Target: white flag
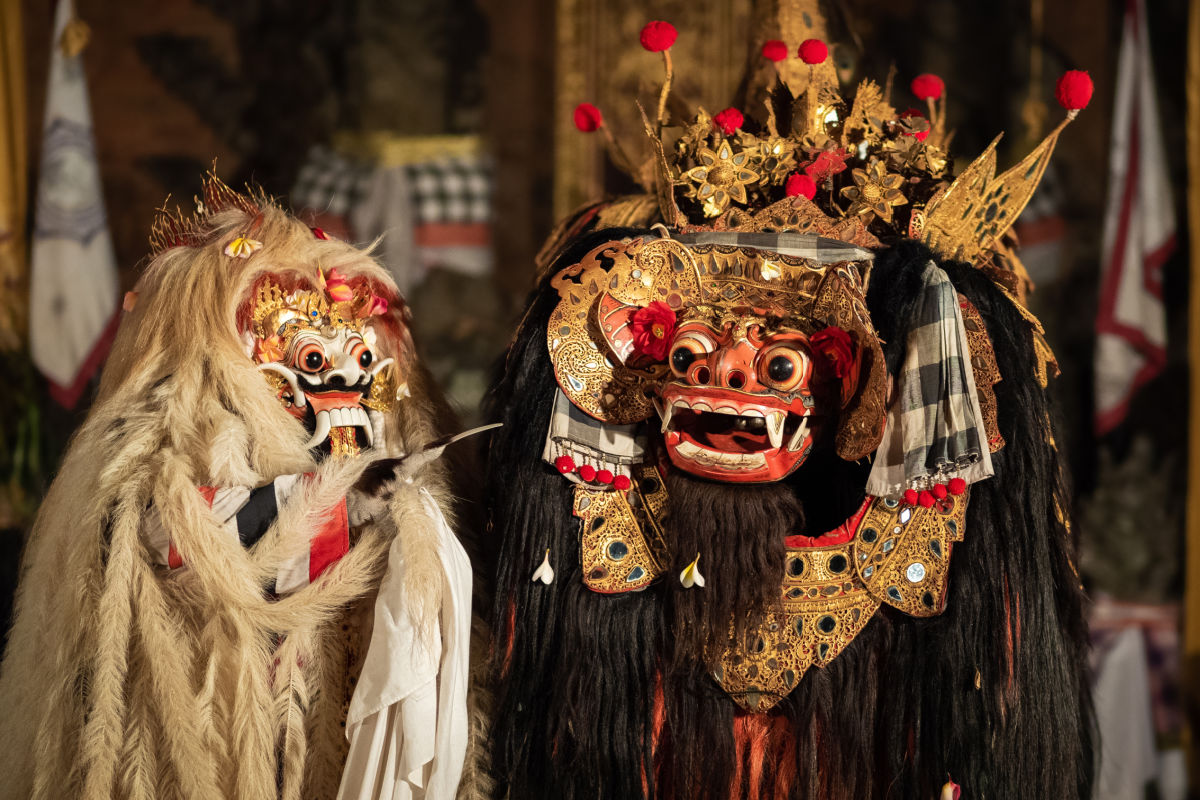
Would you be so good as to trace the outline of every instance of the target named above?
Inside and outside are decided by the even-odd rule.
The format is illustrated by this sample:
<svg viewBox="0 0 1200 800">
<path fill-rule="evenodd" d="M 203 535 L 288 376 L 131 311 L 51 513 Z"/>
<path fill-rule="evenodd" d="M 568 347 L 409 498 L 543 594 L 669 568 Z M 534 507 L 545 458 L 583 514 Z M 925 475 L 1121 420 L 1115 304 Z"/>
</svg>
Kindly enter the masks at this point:
<svg viewBox="0 0 1200 800">
<path fill-rule="evenodd" d="M 103 201 L 82 58 L 79 54 L 68 56 L 60 45 L 64 30 L 74 17 L 73 0 L 59 0 L 55 21 L 43 133 L 43 142 L 35 210 L 31 265 L 30 348 L 34 363 L 50 382 L 52 395 L 62 404 L 73 407 L 106 353 L 117 323 L 119 286 L 114 253 Z"/>
<path fill-rule="evenodd" d="M 1098 314 L 1095 368 L 1095 427 L 1098 434 L 1109 432 L 1125 418 L 1133 392 L 1164 369 L 1166 357 L 1166 321 L 1162 295 L 1162 265 L 1175 246 L 1175 215 L 1160 125 L 1143 0 L 1134 0 L 1127 5 L 1119 57 L 1110 162 L 1110 187 L 1104 225 L 1102 279 Z"/>
</svg>

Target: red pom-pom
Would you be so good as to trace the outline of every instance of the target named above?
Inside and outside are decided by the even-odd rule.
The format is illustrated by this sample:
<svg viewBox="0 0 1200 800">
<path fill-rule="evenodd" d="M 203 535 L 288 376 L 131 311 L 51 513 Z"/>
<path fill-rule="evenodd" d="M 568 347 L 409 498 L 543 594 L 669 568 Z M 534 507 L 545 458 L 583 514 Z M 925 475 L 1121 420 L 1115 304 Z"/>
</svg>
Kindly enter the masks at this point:
<svg viewBox="0 0 1200 800">
<path fill-rule="evenodd" d="M 614 477 L 612 472 L 607 469 L 601 469 L 596 474 L 596 480 L 601 483 L 606 484 L 612 483 Z"/>
<path fill-rule="evenodd" d="M 568 456 L 564 455 L 559 457 L 555 460 L 554 465 L 561 473 L 566 474 L 573 472 L 575 469 L 575 462 Z"/>
<path fill-rule="evenodd" d="M 828 56 L 828 47 L 821 39 L 808 39 L 801 43 L 798 50 L 798 55 L 806 64 L 813 65 L 817 65 L 823 63 Z"/>
<path fill-rule="evenodd" d="M 762 54 L 765 58 L 773 62 L 778 62 L 787 58 L 788 54 L 788 49 L 785 43 L 779 40 L 770 40 L 763 45 Z"/>
<path fill-rule="evenodd" d="M 1062 107 L 1068 111 L 1079 110 L 1087 106 L 1093 94 L 1093 82 L 1088 72 L 1080 70 L 1069 70 L 1062 75 L 1057 82 L 1055 94 L 1056 98 Z"/>
<path fill-rule="evenodd" d="M 587 133 L 594 132 L 603 125 L 603 118 L 601 112 L 595 105 L 588 103 L 581 103 L 574 109 L 574 123 L 578 130 Z"/>
<path fill-rule="evenodd" d="M 950 480 L 949 485 L 949 490 L 952 495 L 961 495 L 965 492 L 967 485 L 965 479 L 957 477 Z"/>
<path fill-rule="evenodd" d="M 651 21 L 645 25 L 640 34 L 640 41 L 643 48 L 650 52 L 660 52 L 668 49 L 675 43 L 678 33 L 672 24 L 662 21 Z"/>
<path fill-rule="evenodd" d="M 932 492 L 936 499 L 941 500 L 947 496 L 947 487 L 942 484 L 937 484 L 932 487 Z"/>
<path fill-rule="evenodd" d="M 595 479 L 597 473 L 594 467 L 586 464 L 578 468 L 578 474 L 583 480 L 589 482 Z"/>
<path fill-rule="evenodd" d="M 928 491 L 922 491 L 919 493 L 918 504 L 925 508 L 931 508 L 934 503 L 934 496 Z"/>
<path fill-rule="evenodd" d="M 628 490 L 631 486 L 631 481 L 629 477 L 624 475 L 619 475 L 614 478 L 613 483 L 614 488 L 621 491 Z"/>
<path fill-rule="evenodd" d="M 319 227 L 313 227 L 310 229 L 316 238 L 322 240 L 328 240 L 329 238 L 327 234 Z"/>
<path fill-rule="evenodd" d="M 735 131 L 741 127 L 744 121 L 744 116 L 738 109 L 730 107 L 720 112 L 713 117 L 713 123 L 726 135 L 732 135 Z"/>
<path fill-rule="evenodd" d="M 904 498 L 906 505 L 915 506 L 918 501 L 918 492 L 914 489 L 907 489 L 904 494 Z"/>
<path fill-rule="evenodd" d="M 789 197 L 802 196 L 811 200 L 815 195 L 817 187 L 815 182 L 810 176 L 800 173 L 795 173 L 788 177 L 785 187 L 786 195 Z"/>
<path fill-rule="evenodd" d="M 945 88 L 943 80 L 936 75 L 927 73 L 916 76 L 911 83 L 911 90 L 916 97 L 921 100 L 937 100 L 941 98 Z"/>
</svg>

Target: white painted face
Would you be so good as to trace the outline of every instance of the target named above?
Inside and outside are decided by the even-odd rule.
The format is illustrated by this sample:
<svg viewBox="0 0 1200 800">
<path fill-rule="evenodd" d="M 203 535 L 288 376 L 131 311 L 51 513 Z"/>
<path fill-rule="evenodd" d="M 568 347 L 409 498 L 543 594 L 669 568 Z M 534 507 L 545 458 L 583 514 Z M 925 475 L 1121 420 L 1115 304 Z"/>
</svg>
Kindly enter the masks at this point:
<svg viewBox="0 0 1200 800">
<path fill-rule="evenodd" d="M 339 387 L 344 390 L 363 389 L 375 372 L 371 371 L 375 359 L 374 354 L 362 335 L 354 330 L 344 329 L 302 330 L 294 335 L 285 354 L 284 362 L 294 370 L 305 385 L 312 387 L 323 387 L 330 390 Z"/>
<path fill-rule="evenodd" d="M 281 394 L 281 400 L 290 413 L 309 422 L 314 433 L 308 447 L 316 447 L 325 442 L 333 428 L 352 428 L 362 430 L 367 446 L 374 445 L 375 426 L 362 403 L 376 375 L 394 359 L 378 359 L 373 348 L 377 337 L 368 324 L 363 333 L 347 328 L 302 329 L 293 334 L 279 360 L 262 364 L 259 368 L 280 375 L 286 380 L 291 391 Z"/>
</svg>

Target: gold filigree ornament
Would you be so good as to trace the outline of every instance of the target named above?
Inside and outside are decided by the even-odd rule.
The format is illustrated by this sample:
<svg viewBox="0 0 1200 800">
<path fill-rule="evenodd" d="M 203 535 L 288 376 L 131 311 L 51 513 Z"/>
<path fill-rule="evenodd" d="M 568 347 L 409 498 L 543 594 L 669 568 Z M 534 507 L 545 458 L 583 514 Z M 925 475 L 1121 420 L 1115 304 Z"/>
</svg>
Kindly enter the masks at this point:
<svg viewBox="0 0 1200 800">
<path fill-rule="evenodd" d="M 822 547 L 788 547 L 779 609 L 769 613 L 759 627 L 728 649 L 713 677 L 738 704 L 750 712 L 766 712 L 794 690 L 807 668 L 826 666 L 852 642 L 883 603 L 911 616 L 930 617 L 941 613 L 945 606 L 952 546 L 963 539 L 968 494 L 940 499 L 930 508 L 911 506 L 892 498 L 872 498 L 851 541 Z"/>
<path fill-rule="evenodd" d="M 785 576 L 781 588 L 781 610 L 769 613 L 757 629 L 748 633 L 745 640 L 728 649 L 713 676 L 726 692 L 746 711 L 767 712 L 796 687 L 807 670 L 814 665 L 825 666 L 843 651 L 866 624 L 880 605 L 880 600 L 869 593 L 852 566 L 853 551 L 850 542 L 842 545 L 817 548 L 789 548 L 786 556 Z"/>
<path fill-rule="evenodd" d="M 659 523 L 668 496 L 661 476 L 653 466 L 641 465 L 636 468 L 636 479 L 626 491 L 593 488 L 583 484 L 575 484 L 573 512 L 581 521 L 581 564 L 584 582 L 588 589 L 599 593 L 612 594 L 643 590 L 663 573 L 666 549 Z"/>
<path fill-rule="evenodd" d="M 903 176 L 887 172 L 883 160 L 873 160 L 866 170 L 856 168 L 850 171 L 854 184 L 842 188 L 841 194 L 852 202 L 847 212 L 848 217 L 872 212 L 885 222 L 891 222 L 894 207 L 909 203 L 901 190 L 904 180 Z"/>
<path fill-rule="evenodd" d="M 372 381 L 369 393 L 361 402 L 364 407 L 387 414 L 394 410 L 399 400 L 406 396 L 407 386 L 399 381 L 399 369 L 394 362 L 384 367 L 377 373 Z"/>
<path fill-rule="evenodd" d="M 1001 137 L 996 137 L 984 152 L 946 188 L 940 191 L 930 200 L 925 209 L 922 241 L 945 258 L 973 262 L 1009 230 L 1029 201 L 1044 173 L 1061 132 L 1073 117 L 1067 116 L 1036 148 L 1017 164 L 996 177 L 996 146 Z"/>
<path fill-rule="evenodd" d="M 750 168 L 750 152 L 743 150 L 734 151 L 729 141 L 722 138 L 715 151 L 707 147 L 700 147 L 695 157 L 701 164 L 684 173 L 688 180 L 697 185 L 695 189 L 696 197 L 702 204 L 705 217 L 716 217 L 729 208 L 732 200 L 744 205 L 748 202 L 747 186 L 757 183 L 760 178 L 759 173 Z"/>
<path fill-rule="evenodd" d="M 1001 379 L 993 347 L 981 315 L 973 304 L 964 295 L 958 295 L 978 399 L 990 450 L 993 454 L 1003 448 L 1005 441 L 999 431 L 998 414 L 998 404 L 994 387 Z"/>
<path fill-rule="evenodd" d="M 757 141 L 757 147 L 753 154 L 751 167 L 760 174 L 759 184 L 763 186 L 777 186 L 783 184 L 791 173 L 796 169 L 795 143 L 778 136 Z"/>
<path fill-rule="evenodd" d="M 370 297 L 370 289 L 365 284 L 354 291 L 353 299 L 332 303 L 324 292 L 315 290 L 299 290 L 288 293 L 271 279 L 262 281 L 255 292 L 254 303 L 251 315 L 254 335 L 260 341 L 271 342 L 271 346 L 282 352 L 287 350 L 288 344 L 298 331 L 347 328 L 362 333 L 367 317 L 355 313 L 355 308 Z"/>
</svg>

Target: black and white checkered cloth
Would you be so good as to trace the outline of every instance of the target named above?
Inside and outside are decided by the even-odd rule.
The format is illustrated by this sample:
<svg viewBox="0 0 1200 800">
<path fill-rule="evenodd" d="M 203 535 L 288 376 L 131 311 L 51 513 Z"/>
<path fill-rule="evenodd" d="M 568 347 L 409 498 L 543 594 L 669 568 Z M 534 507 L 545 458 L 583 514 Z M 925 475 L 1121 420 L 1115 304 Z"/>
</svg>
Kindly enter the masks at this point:
<svg viewBox="0 0 1200 800">
<path fill-rule="evenodd" d="M 873 496 L 893 496 L 910 488 L 920 491 L 959 476 L 969 484 L 993 475 L 987 438 L 977 396 L 963 322 L 955 288 L 944 271 L 930 261 L 924 270 L 922 295 L 911 321 L 896 397 L 888 411 L 884 440 L 878 448 L 866 489 Z"/>
<path fill-rule="evenodd" d="M 872 251 L 841 241 L 805 233 L 769 232 L 705 231 L 678 235 L 671 238 L 686 245 L 699 245 L 704 244 L 725 245 L 769 251 L 785 255 L 799 257 L 822 264 L 830 264 L 848 261 L 855 262 L 872 261 L 873 255 Z"/>
<path fill-rule="evenodd" d="M 415 164 L 407 166 L 418 224 L 462 223 L 488 223 L 491 218 L 491 165 L 484 158 L 454 158 Z"/>
<path fill-rule="evenodd" d="M 490 222 L 492 169 L 488 158 L 455 157 L 395 167 L 404 170 L 411 187 L 415 224 L 462 224 Z M 299 172 L 291 197 L 293 207 L 346 216 L 366 197 L 377 171 L 387 167 L 378 167 L 349 158 L 322 145 L 311 150 Z"/>
<path fill-rule="evenodd" d="M 558 457 L 569 456 L 577 466 L 590 465 L 596 470 L 607 469 L 615 476 L 622 475 L 632 478 L 632 469 L 644 459 L 645 439 L 637 435 L 637 425 L 619 425 L 604 423 L 594 418 L 575 406 L 560 388 L 556 395 L 543 456 L 545 461 L 553 465 Z M 578 476 L 571 474 L 568 479 L 578 482 Z"/>
<path fill-rule="evenodd" d="M 366 196 L 374 170 L 370 165 L 351 159 L 323 146 L 316 146 L 310 150 L 298 174 L 296 183 L 291 194 L 291 204 L 296 209 L 311 209 L 319 212 L 345 216 Z"/>
</svg>

